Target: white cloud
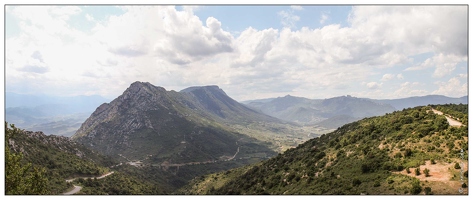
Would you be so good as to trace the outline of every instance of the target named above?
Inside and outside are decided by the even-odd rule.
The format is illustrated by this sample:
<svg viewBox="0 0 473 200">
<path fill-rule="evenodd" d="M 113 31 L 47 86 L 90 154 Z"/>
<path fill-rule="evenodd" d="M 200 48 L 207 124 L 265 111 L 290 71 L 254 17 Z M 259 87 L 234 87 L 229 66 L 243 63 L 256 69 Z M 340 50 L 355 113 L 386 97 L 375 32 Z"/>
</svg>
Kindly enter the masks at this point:
<svg viewBox="0 0 473 200">
<path fill-rule="evenodd" d="M 282 17 L 281 18 L 281 23 L 284 27 L 291 28 L 296 28 L 295 23 L 300 20 L 300 17 L 296 15 L 292 11 L 287 11 L 283 10 L 278 12 L 278 16 Z"/>
<path fill-rule="evenodd" d="M 403 98 L 413 96 L 420 96 L 428 94 L 427 90 L 421 89 L 420 90 L 420 86 L 422 86 L 422 84 L 418 82 L 403 82 L 398 89 L 392 93 L 392 97 L 397 98 Z"/>
<path fill-rule="evenodd" d="M 392 79 L 396 76 L 393 74 L 384 74 L 381 80 L 382 81 L 387 81 Z"/>
<path fill-rule="evenodd" d="M 434 72 L 433 77 L 440 78 L 445 76 L 451 74 L 452 71 L 455 70 L 457 64 L 463 61 L 466 61 L 466 57 L 459 57 L 455 55 L 449 54 L 451 55 L 438 54 L 440 55 L 434 56 L 435 68 L 436 66 L 436 68 Z"/>
<path fill-rule="evenodd" d="M 438 87 L 438 89 L 432 92 L 432 94 L 436 94 L 443 95 L 451 97 L 459 97 L 468 95 L 468 88 L 467 83 L 465 83 L 461 84 L 461 82 L 459 78 L 455 77 L 448 80 L 450 81 L 447 82 L 435 82 Z"/>
<path fill-rule="evenodd" d="M 440 6 L 355 6 L 350 16 L 350 22 L 353 27 L 362 31 L 375 38 L 384 38 L 380 44 L 385 47 L 391 47 L 394 53 L 399 53 L 404 52 L 412 55 L 432 51 L 437 54 L 442 53 L 447 55 L 452 54 L 460 56 L 466 56 L 467 50 L 467 11 L 467 7 L 463 6 L 454 6 L 450 7 Z"/>
<path fill-rule="evenodd" d="M 380 88 L 383 84 L 382 83 L 372 82 L 368 82 L 370 83 L 366 83 L 366 86 L 370 89 L 376 89 Z"/>
<path fill-rule="evenodd" d="M 385 7 L 371 6 L 355 6 L 350 15 L 350 25 L 343 27 L 337 23 L 314 29 L 306 27 L 294 30 L 296 22 L 300 20 L 295 7 L 278 13 L 285 28 L 277 30 L 273 28 L 258 30 L 250 27 L 234 36 L 222 29 L 222 22 L 215 18 L 200 19 L 192 13 L 195 8 L 186 8 L 181 12 L 170 6 L 134 6 L 124 7 L 124 15 L 107 17 L 103 22 L 95 22 L 94 28 L 86 33 L 75 30 L 68 25 L 69 16 L 77 15 L 80 9 L 55 10 L 45 6 L 20 6 L 6 11 L 19 18 L 21 35 L 6 39 L 6 77 L 7 89 L 27 88 L 31 91 L 53 91 L 68 94 L 94 93 L 104 95 L 118 95 L 132 82 L 139 80 L 177 90 L 194 85 L 215 84 L 228 89 L 227 93 L 238 99 L 250 99 L 294 92 L 303 96 L 330 97 L 352 93 L 371 95 L 393 95 L 402 96 L 429 94 L 421 85 L 433 83 L 414 83 L 402 74 L 389 74 L 381 69 L 412 63 L 411 57 L 423 53 L 432 52 L 434 56 L 417 65 L 426 68 L 434 77 L 450 76 L 458 63 L 466 61 L 466 11 L 465 6 L 389 6 Z M 395 88 L 390 92 L 382 93 L 381 88 L 386 89 L 388 84 L 365 81 L 374 78 L 379 79 L 380 74 L 384 74 L 380 81 L 404 79 L 406 84 Z M 364 81 L 363 87 L 353 86 Z M 68 90 L 59 86 L 70 85 Z"/>
<path fill-rule="evenodd" d="M 392 80 L 396 78 L 399 79 L 404 79 L 403 75 L 401 74 L 384 74 L 381 79 L 381 81 L 385 82 L 386 81 Z"/>
<path fill-rule="evenodd" d="M 85 15 L 85 16 L 88 21 L 92 21 L 92 22 L 96 20 L 93 18 L 94 17 L 88 14 Z"/>
<path fill-rule="evenodd" d="M 441 53 L 429 58 L 428 58 L 423 62 L 421 64 L 406 68 L 405 71 L 411 71 L 427 69 L 428 68 L 435 67 L 435 70 L 432 76 L 436 78 L 440 78 L 445 76 L 451 74 L 452 71 L 455 70 L 457 64 L 461 62 L 466 61 L 466 57 L 452 54 L 446 55 L 442 53 Z"/>
<path fill-rule="evenodd" d="M 326 14 L 322 14 L 319 22 L 321 23 L 319 24 L 324 24 L 327 19 L 328 21 L 329 16 Z"/>
</svg>

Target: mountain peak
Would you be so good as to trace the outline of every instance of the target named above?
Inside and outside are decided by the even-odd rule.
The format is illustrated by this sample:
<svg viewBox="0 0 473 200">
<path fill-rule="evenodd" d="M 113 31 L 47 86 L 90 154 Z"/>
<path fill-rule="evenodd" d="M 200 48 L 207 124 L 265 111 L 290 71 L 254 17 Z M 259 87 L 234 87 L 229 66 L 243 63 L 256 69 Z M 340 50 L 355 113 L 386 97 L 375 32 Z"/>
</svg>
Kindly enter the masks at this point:
<svg viewBox="0 0 473 200">
<path fill-rule="evenodd" d="M 196 90 L 202 90 L 215 91 L 219 91 L 223 92 L 223 90 L 216 85 L 209 85 L 207 86 L 195 86 L 189 87 L 180 91 L 181 92 L 185 92 L 187 93 L 192 92 Z"/>
<path fill-rule="evenodd" d="M 132 83 L 129 88 L 150 88 L 150 87 L 154 88 L 158 88 L 166 90 L 164 88 L 157 86 L 155 86 L 148 82 L 144 82 L 136 81 Z"/>
<path fill-rule="evenodd" d="M 152 85 L 152 84 L 148 82 L 143 82 L 137 81 L 133 83 L 125 90 L 124 94 L 126 95 L 123 97 L 127 98 L 130 96 L 127 94 L 146 94 L 144 93 L 152 94 L 156 94 L 162 92 L 166 92 L 166 89 L 162 87 Z"/>
</svg>

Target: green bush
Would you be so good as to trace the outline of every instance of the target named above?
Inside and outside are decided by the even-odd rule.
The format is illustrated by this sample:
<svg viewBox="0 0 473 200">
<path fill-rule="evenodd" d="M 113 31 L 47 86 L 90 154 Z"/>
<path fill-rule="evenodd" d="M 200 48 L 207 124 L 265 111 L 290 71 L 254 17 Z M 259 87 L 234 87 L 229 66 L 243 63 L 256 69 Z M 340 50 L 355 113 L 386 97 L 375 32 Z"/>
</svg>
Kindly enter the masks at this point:
<svg viewBox="0 0 473 200">
<path fill-rule="evenodd" d="M 374 185 L 372 186 L 375 187 L 379 187 L 381 185 L 379 181 L 375 181 Z"/>
<path fill-rule="evenodd" d="M 423 172 L 425 175 L 425 177 L 428 177 L 429 175 L 430 170 L 427 168 L 426 167 L 423 171 Z"/>
<path fill-rule="evenodd" d="M 352 182 L 352 183 L 353 186 L 357 186 L 361 184 L 361 182 L 358 178 L 354 178 Z"/>
<path fill-rule="evenodd" d="M 424 190 L 425 194 L 428 195 L 433 195 L 432 191 L 430 187 L 425 187 Z"/>
<path fill-rule="evenodd" d="M 420 181 L 418 179 L 414 179 L 416 180 L 412 181 L 411 186 L 410 193 L 414 195 L 416 195 L 420 193 L 422 191 L 422 187 L 420 185 Z"/>
<path fill-rule="evenodd" d="M 455 169 L 460 169 L 461 168 L 459 164 L 459 163 L 456 162 L 454 166 Z"/>
<path fill-rule="evenodd" d="M 415 171 L 415 175 L 417 176 L 421 174 L 420 172 L 420 168 L 416 168 Z"/>
</svg>

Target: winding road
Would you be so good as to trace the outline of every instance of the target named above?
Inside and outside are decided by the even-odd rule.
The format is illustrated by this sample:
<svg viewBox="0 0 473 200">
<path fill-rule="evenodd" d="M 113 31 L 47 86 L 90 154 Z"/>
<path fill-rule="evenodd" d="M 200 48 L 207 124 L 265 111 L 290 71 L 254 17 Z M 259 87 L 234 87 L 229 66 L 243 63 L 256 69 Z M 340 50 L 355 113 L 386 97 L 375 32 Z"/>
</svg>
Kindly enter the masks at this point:
<svg viewBox="0 0 473 200">
<path fill-rule="evenodd" d="M 73 185 L 74 186 L 73 190 L 70 191 L 62 194 L 66 195 L 71 195 L 76 193 L 80 191 L 82 188 L 81 186 Z"/>
<path fill-rule="evenodd" d="M 101 176 L 97 177 L 78 177 L 71 179 L 67 179 L 66 182 L 69 182 L 67 183 L 74 181 L 74 180 L 79 178 L 88 179 L 94 179 L 92 178 L 100 179 L 104 178 L 114 173 L 114 171 L 110 172 Z M 80 191 L 82 188 L 81 186 L 73 185 L 74 187 L 72 190 L 67 192 L 63 193 L 63 195 L 71 195 L 76 193 Z"/>
</svg>

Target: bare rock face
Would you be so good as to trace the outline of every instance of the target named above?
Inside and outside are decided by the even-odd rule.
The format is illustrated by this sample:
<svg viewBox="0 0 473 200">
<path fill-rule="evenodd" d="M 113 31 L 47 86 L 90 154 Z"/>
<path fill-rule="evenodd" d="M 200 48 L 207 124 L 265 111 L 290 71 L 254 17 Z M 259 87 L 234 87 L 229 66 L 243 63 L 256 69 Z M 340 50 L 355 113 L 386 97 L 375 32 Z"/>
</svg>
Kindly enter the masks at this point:
<svg viewBox="0 0 473 200">
<path fill-rule="evenodd" d="M 220 123 L 237 123 L 239 118 L 247 120 L 261 118 L 272 120 L 275 119 L 252 110 L 240 104 L 226 95 L 224 91 L 217 86 L 191 87 L 180 92 L 168 91 L 161 87 L 154 86 L 150 83 L 134 82 L 118 97 L 109 103 L 99 106 L 72 137 L 73 140 L 79 142 L 107 155 L 123 155 L 129 158 L 139 159 L 146 156 L 151 155 L 158 161 L 180 162 L 213 160 L 225 155 L 232 155 L 238 147 L 236 141 L 246 137 L 223 128 Z"/>
</svg>

